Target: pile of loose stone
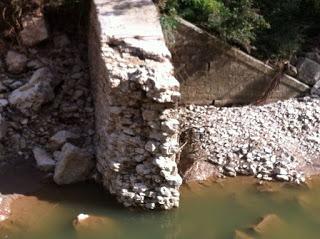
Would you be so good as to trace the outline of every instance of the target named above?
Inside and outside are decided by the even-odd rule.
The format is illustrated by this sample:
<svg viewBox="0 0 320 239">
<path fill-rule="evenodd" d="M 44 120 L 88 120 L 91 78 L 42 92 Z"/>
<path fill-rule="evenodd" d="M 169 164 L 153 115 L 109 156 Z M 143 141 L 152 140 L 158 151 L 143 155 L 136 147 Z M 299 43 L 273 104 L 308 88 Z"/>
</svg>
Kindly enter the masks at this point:
<svg viewBox="0 0 320 239">
<path fill-rule="evenodd" d="M 189 106 L 184 108 L 180 108 L 182 130 L 192 129 L 196 134 L 202 148 L 206 153 L 208 161 L 217 166 L 219 170 L 222 174 L 230 176 L 243 175 L 253 175 L 259 179 L 266 180 L 271 180 L 290 181 L 298 184 L 305 181 L 305 173 L 320 157 L 320 99 L 317 97 L 306 97 L 299 99 L 292 99 L 287 101 L 274 103 L 262 106 L 253 106 L 222 108 L 217 108 L 213 106 Z"/>
<path fill-rule="evenodd" d="M 32 163 L 34 159 L 41 170 L 48 172 L 54 172 L 54 181 L 59 184 L 66 184 L 87 179 L 90 175 L 94 167 L 94 152 L 92 147 L 94 131 L 94 115 L 93 100 L 91 96 L 88 68 L 86 61 L 86 46 L 78 39 L 78 47 L 63 33 L 53 33 L 49 35 L 43 15 L 25 17 L 23 24 L 24 28 L 19 35 L 22 45 L 14 47 L 8 47 L 0 62 L 0 166 L 20 160 L 28 160 Z"/>
</svg>

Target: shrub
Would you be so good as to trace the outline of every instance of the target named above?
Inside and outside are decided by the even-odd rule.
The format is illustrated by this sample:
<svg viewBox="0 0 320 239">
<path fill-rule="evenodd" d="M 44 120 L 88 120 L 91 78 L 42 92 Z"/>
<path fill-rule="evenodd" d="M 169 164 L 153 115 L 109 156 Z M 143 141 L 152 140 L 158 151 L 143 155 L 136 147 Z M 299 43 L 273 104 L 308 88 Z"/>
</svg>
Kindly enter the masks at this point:
<svg viewBox="0 0 320 239">
<path fill-rule="evenodd" d="M 227 41 L 246 47 L 256 38 L 256 30 L 267 28 L 268 24 L 253 5 L 253 0 L 167 0 L 165 11 L 170 14 L 175 13 L 179 14 L 180 16 L 205 28 L 210 31 L 214 32 Z"/>
<path fill-rule="evenodd" d="M 256 0 L 257 4 L 266 20 L 269 22 L 271 27 L 258 32 L 258 36 L 255 43 L 258 47 L 257 55 L 264 58 L 287 59 L 301 50 L 309 40 L 317 34 L 319 34 L 320 26 L 320 0 L 283 0 L 279 1 L 267 0 Z"/>
<path fill-rule="evenodd" d="M 160 0 L 164 12 L 168 14 L 177 14 L 190 21 L 216 34 L 231 43 L 242 46 L 246 49 L 256 48 L 256 50 L 253 54 L 262 59 L 269 59 L 278 60 L 287 59 L 296 54 L 307 46 L 312 38 L 320 34 L 320 0 L 281 0 L 277 1 L 273 0 Z"/>
</svg>

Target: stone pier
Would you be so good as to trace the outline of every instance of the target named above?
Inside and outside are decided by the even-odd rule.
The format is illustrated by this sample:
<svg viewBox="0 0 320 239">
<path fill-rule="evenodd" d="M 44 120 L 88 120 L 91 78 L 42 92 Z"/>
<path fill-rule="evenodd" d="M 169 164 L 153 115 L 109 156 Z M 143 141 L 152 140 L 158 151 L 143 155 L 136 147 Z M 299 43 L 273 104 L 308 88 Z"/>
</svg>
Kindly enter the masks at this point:
<svg viewBox="0 0 320 239">
<path fill-rule="evenodd" d="M 152 209 L 170 209 L 179 205 L 179 190 L 182 180 L 178 173 L 176 161 L 176 155 L 179 149 L 178 140 L 179 123 L 177 109 L 177 103 L 180 97 L 179 82 L 174 78 L 170 52 L 166 46 L 159 20 L 159 16 L 156 8 L 151 0 L 92 0 L 89 35 L 89 57 L 91 76 L 95 98 L 97 142 L 96 146 L 97 156 L 97 168 L 102 175 L 105 188 L 115 195 L 120 202 L 127 206 L 134 206 Z"/>
</svg>

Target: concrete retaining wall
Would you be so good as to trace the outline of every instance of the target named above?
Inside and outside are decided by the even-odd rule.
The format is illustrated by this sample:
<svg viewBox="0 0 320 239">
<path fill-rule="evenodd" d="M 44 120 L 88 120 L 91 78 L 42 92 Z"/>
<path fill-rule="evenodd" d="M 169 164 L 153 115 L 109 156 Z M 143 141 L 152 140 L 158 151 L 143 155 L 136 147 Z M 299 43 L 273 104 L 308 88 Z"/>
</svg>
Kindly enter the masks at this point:
<svg viewBox="0 0 320 239">
<path fill-rule="evenodd" d="M 92 0 L 89 35 L 89 57 L 91 76 L 95 101 L 97 142 L 96 146 L 98 163 L 97 167 L 103 177 L 103 185 L 126 206 L 138 206 L 150 209 L 159 208 L 168 209 L 179 206 L 179 190 L 182 180 L 178 173 L 175 157 L 179 147 L 177 134 L 179 129 L 178 116 L 176 106 L 180 97 L 179 88 L 179 83 L 174 77 L 170 53 L 165 44 L 156 8 L 151 0 Z"/>
<path fill-rule="evenodd" d="M 252 103 L 261 98 L 270 87 L 271 82 L 276 72 L 269 66 L 237 49 L 233 48 L 190 23 L 178 18 L 178 24 L 176 29 L 172 32 L 167 32 L 167 42 L 172 53 L 176 76 L 181 85 L 181 104 L 198 104 L 202 105 L 211 104 L 214 100 L 218 105 L 239 104 L 247 104 Z M 308 86 L 285 74 L 282 78 L 278 87 L 272 91 L 266 101 L 269 102 L 286 99 L 298 96 L 309 90 Z"/>
</svg>

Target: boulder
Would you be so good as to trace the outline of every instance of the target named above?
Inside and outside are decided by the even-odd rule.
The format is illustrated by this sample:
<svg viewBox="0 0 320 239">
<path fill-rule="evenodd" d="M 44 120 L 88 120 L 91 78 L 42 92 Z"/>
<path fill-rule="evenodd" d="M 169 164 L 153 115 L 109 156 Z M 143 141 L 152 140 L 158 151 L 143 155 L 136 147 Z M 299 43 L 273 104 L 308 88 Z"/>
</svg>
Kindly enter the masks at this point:
<svg viewBox="0 0 320 239">
<path fill-rule="evenodd" d="M 92 155 L 83 149 L 81 149 L 67 142 L 62 148 L 61 152 L 58 156 L 58 161 L 55 169 L 54 178 L 55 182 L 60 185 L 65 184 L 69 184 L 78 182 L 86 180 L 89 176 L 94 166 L 94 163 Z"/>
<path fill-rule="evenodd" d="M 118 227 L 116 222 L 110 218 L 85 214 L 79 214 L 75 220 L 74 219 L 73 224 L 74 228 L 79 236 L 86 236 L 99 233 L 103 233 L 103 235 L 111 236 L 111 235 L 115 236 L 116 235 L 118 231 L 117 229 Z"/>
<path fill-rule="evenodd" d="M 190 168 L 187 169 L 182 176 L 184 182 L 201 181 L 207 180 L 211 178 L 216 178 L 220 175 L 219 171 L 216 166 L 211 163 L 204 161 L 197 161 L 193 163 Z"/>
<path fill-rule="evenodd" d="M 0 192 L 0 222 L 6 221 L 10 216 L 11 214 L 11 208 L 12 202 L 20 197 L 21 197 L 21 195 L 15 194 L 2 195 Z"/>
<path fill-rule="evenodd" d="M 305 83 L 309 85 L 313 85 L 318 81 L 320 80 L 320 64 L 310 59 L 306 58 L 300 58 L 297 66 L 298 72 L 298 79 Z"/>
<path fill-rule="evenodd" d="M 9 72 L 11 73 L 18 74 L 24 71 L 26 67 L 28 58 L 23 54 L 21 54 L 15 51 L 9 50 L 6 56 L 6 64 Z"/>
<path fill-rule="evenodd" d="M 41 17 L 28 17 L 24 19 L 23 20 L 23 29 L 20 33 L 20 37 L 24 45 L 30 47 L 34 46 L 39 43 L 47 39 L 48 37 L 48 31 L 46 27 L 45 21 L 43 16 L 39 16 Z"/>
<path fill-rule="evenodd" d="M 39 147 L 35 147 L 34 149 L 33 147 L 33 152 L 35 160 L 36 160 L 37 166 L 41 171 L 50 172 L 54 170 L 56 163 L 48 153 L 43 149 Z"/>
<path fill-rule="evenodd" d="M 1 114 L 0 115 L 0 140 L 4 138 L 6 136 L 7 130 L 7 123 L 4 118 L 3 118 Z"/>
<path fill-rule="evenodd" d="M 179 174 L 182 176 L 184 182 L 201 181 L 207 180 L 211 177 L 215 177 L 219 176 L 219 172 L 218 167 L 207 161 L 208 156 L 206 151 L 201 147 L 201 143 L 199 137 L 200 137 L 198 133 L 195 129 L 189 129 L 181 133 L 180 139 L 183 144 L 178 165 Z"/>
<path fill-rule="evenodd" d="M 54 92 L 51 84 L 53 80 L 53 76 L 48 68 L 41 68 L 34 72 L 29 82 L 15 90 L 10 94 L 8 99 L 10 104 L 18 109 L 22 112 L 26 114 L 32 110 L 35 111 L 39 110 L 43 104 L 50 102 L 54 97 Z"/>
<path fill-rule="evenodd" d="M 284 222 L 275 214 L 269 214 L 265 216 L 259 221 L 259 223 L 254 226 L 253 225 L 253 230 L 257 233 L 261 235 L 267 235 L 272 233 L 284 226 Z"/>
<path fill-rule="evenodd" d="M 320 53 L 316 52 L 309 52 L 311 53 L 307 53 L 306 56 L 308 58 L 320 64 Z"/>
<path fill-rule="evenodd" d="M 49 141 L 48 145 L 51 149 L 56 150 L 60 149 L 69 139 L 78 139 L 80 136 L 69 131 L 65 130 L 61 130 L 54 134 L 49 140 Z"/>
</svg>

